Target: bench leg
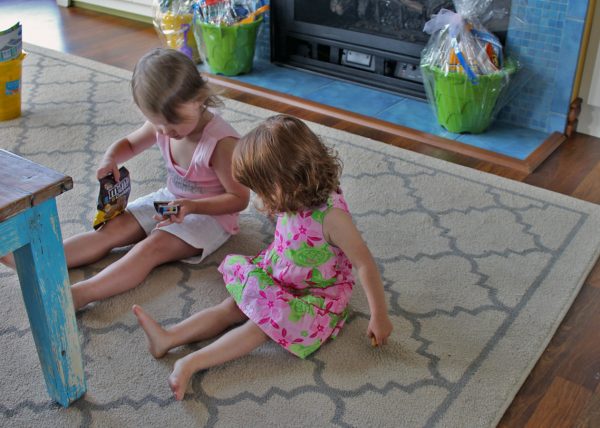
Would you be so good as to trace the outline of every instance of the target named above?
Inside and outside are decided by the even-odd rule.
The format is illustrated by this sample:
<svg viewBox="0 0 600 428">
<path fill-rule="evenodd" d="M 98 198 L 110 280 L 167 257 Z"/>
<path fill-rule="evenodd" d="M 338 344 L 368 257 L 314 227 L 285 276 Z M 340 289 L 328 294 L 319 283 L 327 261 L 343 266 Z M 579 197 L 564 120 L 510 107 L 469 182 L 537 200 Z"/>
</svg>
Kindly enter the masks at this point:
<svg viewBox="0 0 600 428">
<path fill-rule="evenodd" d="M 14 251 L 16 265 L 23 296 L 49 395 L 56 401 L 66 407 L 85 393 L 86 389 L 78 332 L 71 294 L 55 200 L 51 199 L 20 214 L 28 216 L 25 223 L 28 229 L 20 232 L 29 234 L 29 244 Z"/>
</svg>

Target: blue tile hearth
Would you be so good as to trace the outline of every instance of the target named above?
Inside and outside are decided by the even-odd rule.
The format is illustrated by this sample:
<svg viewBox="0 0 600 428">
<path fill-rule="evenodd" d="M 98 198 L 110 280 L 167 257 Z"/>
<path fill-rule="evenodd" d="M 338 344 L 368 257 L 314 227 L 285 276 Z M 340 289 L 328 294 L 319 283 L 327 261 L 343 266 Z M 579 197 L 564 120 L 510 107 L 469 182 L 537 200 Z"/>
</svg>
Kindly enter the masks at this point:
<svg viewBox="0 0 600 428">
<path fill-rule="evenodd" d="M 322 104 L 353 112 L 449 139 L 521 160 L 524 160 L 541 145 L 548 136 L 548 133 L 527 128 L 520 128 L 512 124 L 496 121 L 485 133 L 474 135 L 450 133 L 438 124 L 431 106 L 425 102 L 346 82 L 300 70 L 277 66 L 263 60 L 256 60 L 252 72 L 232 78 L 252 85 L 284 93 Z M 210 71 L 204 66 L 200 66 L 205 71 Z"/>
<path fill-rule="evenodd" d="M 449 139 L 455 139 L 457 134 L 449 132 L 439 125 L 436 118 L 433 110 L 428 103 L 399 96 L 396 97 L 400 100 L 388 108 L 378 113 L 375 117 L 388 122 L 425 132 Z"/>
<path fill-rule="evenodd" d="M 360 86 L 356 84 L 338 81 L 332 79 L 328 85 L 322 87 L 317 91 L 306 94 L 304 98 L 318 103 L 361 114 L 366 116 L 375 117 L 381 112 L 399 102 L 399 97 L 395 95 Z"/>
<path fill-rule="evenodd" d="M 331 84 L 332 79 L 318 76 L 313 74 L 298 72 L 294 70 L 277 67 L 266 61 L 256 60 L 253 65 L 253 69 L 251 73 L 235 77 L 237 79 L 253 85 L 262 87 L 276 91 L 294 95 L 303 98 L 306 94 L 314 92 L 327 85 Z"/>
<path fill-rule="evenodd" d="M 520 127 L 502 122 L 495 122 L 491 126 L 484 134 L 474 135 L 465 134 L 456 136 L 455 140 L 463 143 L 521 160 L 525 160 L 530 155 L 550 136 L 547 133 L 527 128 Z"/>
</svg>

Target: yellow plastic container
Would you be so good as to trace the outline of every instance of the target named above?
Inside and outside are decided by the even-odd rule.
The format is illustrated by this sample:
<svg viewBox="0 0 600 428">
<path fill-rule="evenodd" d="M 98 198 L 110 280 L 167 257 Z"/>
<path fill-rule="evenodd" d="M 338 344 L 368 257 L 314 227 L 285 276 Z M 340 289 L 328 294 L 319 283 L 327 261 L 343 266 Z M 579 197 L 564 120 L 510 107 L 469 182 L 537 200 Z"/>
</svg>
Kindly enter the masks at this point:
<svg viewBox="0 0 600 428">
<path fill-rule="evenodd" d="M 5 121 L 19 117 L 21 113 L 22 62 L 26 55 L 24 52 L 18 58 L 0 63 L 0 121 Z"/>
<path fill-rule="evenodd" d="M 161 16 L 159 24 L 159 33 L 169 48 L 180 50 L 186 41 L 192 53 L 192 58 L 195 63 L 200 63 L 201 59 L 193 32 L 192 27 L 192 22 L 193 16 L 191 13 L 187 14 L 173 14 L 172 12 L 168 12 Z M 184 30 L 184 25 L 187 25 L 187 34 Z M 184 33 L 186 37 L 184 42 Z"/>
</svg>

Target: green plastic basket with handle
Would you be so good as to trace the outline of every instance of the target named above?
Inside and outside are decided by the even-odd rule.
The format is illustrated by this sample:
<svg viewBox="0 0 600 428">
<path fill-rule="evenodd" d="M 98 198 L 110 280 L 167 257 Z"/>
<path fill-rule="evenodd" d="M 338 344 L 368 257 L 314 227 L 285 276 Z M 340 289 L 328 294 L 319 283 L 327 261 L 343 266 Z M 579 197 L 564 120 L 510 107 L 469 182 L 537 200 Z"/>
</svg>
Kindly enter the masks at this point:
<svg viewBox="0 0 600 428">
<path fill-rule="evenodd" d="M 510 77 L 517 69 L 517 63 L 508 59 L 503 69 L 495 73 L 484 75 L 478 75 L 478 84 L 473 84 L 465 73 L 446 73 L 438 67 L 425 65 L 421 67 L 424 77 L 433 83 L 433 100 L 439 124 L 449 131 L 455 133 L 471 133 L 475 134 L 484 132 L 492 122 L 499 96 L 507 84 Z"/>
<path fill-rule="evenodd" d="M 205 52 L 206 59 L 212 72 L 216 74 L 222 74 L 228 76 L 233 76 L 250 72 L 252 68 L 258 30 L 263 18 L 261 17 L 251 23 L 226 26 L 222 26 L 196 21 L 196 30 L 200 29 Z"/>
</svg>

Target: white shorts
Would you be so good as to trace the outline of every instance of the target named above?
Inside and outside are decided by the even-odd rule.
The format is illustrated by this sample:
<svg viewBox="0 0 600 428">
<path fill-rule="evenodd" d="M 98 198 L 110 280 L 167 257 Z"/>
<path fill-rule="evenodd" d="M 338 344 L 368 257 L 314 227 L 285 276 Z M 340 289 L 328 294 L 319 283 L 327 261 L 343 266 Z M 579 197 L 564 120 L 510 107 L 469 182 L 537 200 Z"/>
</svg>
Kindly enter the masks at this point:
<svg viewBox="0 0 600 428">
<path fill-rule="evenodd" d="M 216 250 L 228 240 L 231 235 L 224 229 L 214 217 L 208 215 L 194 214 L 188 214 L 182 223 L 174 223 L 160 228 L 160 230 L 170 233 L 197 249 L 202 249 L 202 254 L 198 256 L 192 257 L 182 261 L 195 264 L 200 262 L 205 258 Z M 156 201 L 170 201 L 178 198 L 165 188 L 164 188 L 157 191 L 139 198 L 127 205 L 127 209 L 136 219 L 147 235 L 150 235 L 158 223 L 153 217 L 156 213 L 153 202 Z"/>
</svg>

